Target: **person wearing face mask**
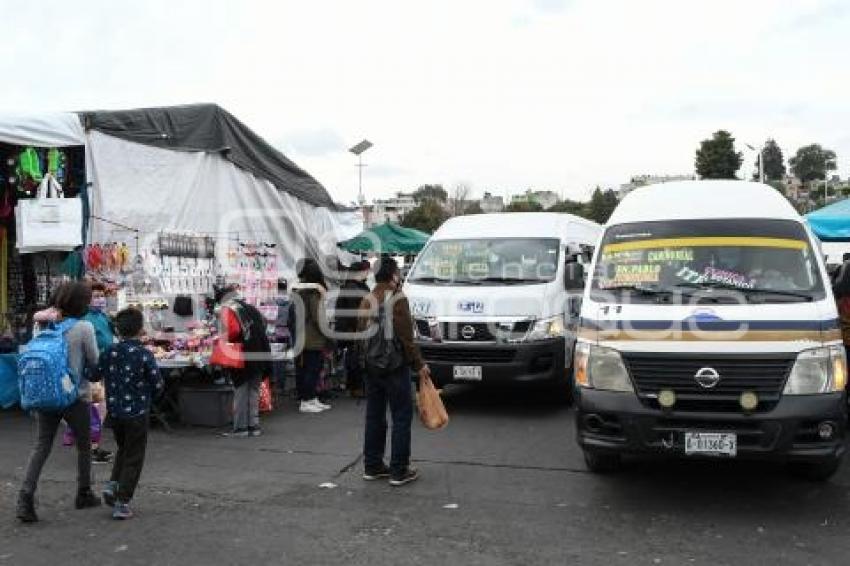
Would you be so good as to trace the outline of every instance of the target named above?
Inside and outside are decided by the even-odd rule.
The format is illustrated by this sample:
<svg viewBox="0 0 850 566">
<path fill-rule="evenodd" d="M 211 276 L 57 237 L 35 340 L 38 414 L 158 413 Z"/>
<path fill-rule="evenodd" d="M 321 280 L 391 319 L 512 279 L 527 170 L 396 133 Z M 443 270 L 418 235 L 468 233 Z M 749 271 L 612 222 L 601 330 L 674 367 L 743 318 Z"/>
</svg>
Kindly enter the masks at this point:
<svg viewBox="0 0 850 566">
<path fill-rule="evenodd" d="M 114 343 L 114 331 L 112 322 L 106 312 L 107 304 L 106 289 L 101 283 L 96 283 L 92 285 L 92 300 L 88 312 L 84 318 L 94 326 L 96 335 L 98 350 L 101 354 Z"/>
<path fill-rule="evenodd" d="M 106 287 L 100 283 L 91 284 L 92 292 L 92 298 L 88 311 L 83 320 L 90 322 L 94 328 L 99 356 L 115 342 L 113 324 L 106 312 L 107 304 Z M 92 409 L 97 411 L 97 418 L 93 413 L 92 446 L 92 462 L 98 464 L 110 463 L 113 453 L 100 447 L 101 425 L 105 421 L 107 412 L 103 387 L 100 383 L 92 383 Z M 98 418 L 100 423 L 95 422 Z"/>
</svg>

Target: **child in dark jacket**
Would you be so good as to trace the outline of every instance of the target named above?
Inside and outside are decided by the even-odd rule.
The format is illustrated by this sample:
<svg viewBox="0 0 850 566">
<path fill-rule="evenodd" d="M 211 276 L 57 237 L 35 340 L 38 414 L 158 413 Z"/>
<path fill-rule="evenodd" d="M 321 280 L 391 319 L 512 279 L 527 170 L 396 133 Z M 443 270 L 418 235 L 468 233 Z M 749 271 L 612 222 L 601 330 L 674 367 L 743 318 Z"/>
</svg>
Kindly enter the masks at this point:
<svg viewBox="0 0 850 566">
<path fill-rule="evenodd" d="M 139 340 L 143 330 L 144 322 L 142 313 L 135 309 L 125 309 L 116 315 L 116 326 L 122 341 L 106 349 L 100 358 L 97 377 L 105 382 L 107 406 L 118 450 L 113 466 L 111 477 L 102 494 L 105 503 L 113 507 L 113 519 L 129 519 L 134 516 L 129 504 L 132 499 L 141 474 L 145 457 L 151 403 L 163 390 L 163 381 L 155 359 Z"/>
</svg>

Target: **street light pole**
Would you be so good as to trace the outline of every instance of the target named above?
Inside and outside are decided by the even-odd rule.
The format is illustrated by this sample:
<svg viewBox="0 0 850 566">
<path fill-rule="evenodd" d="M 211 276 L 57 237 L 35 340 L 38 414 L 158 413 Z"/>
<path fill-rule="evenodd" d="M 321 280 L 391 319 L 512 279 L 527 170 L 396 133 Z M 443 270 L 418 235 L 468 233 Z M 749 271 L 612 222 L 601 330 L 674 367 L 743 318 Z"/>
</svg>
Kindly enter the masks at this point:
<svg viewBox="0 0 850 566">
<path fill-rule="evenodd" d="M 758 151 L 759 177 L 759 182 L 764 184 L 764 145 Z M 746 147 L 755 152 L 757 151 L 753 145 L 746 143 Z"/>
<path fill-rule="evenodd" d="M 362 163 L 362 154 L 374 145 L 369 141 L 365 139 L 349 149 L 350 152 L 358 156 L 358 162 L 357 166 L 359 171 L 358 178 L 358 191 L 359 189 L 358 199 L 361 206 L 365 205 L 365 197 L 363 193 L 362 180 L 362 173 L 363 169 L 366 165 Z"/>
<path fill-rule="evenodd" d="M 362 153 L 358 155 L 358 201 L 361 205 L 365 203 L 362 184 L 362 175 L 364 166 L 362 162 Z"/>
</svg>

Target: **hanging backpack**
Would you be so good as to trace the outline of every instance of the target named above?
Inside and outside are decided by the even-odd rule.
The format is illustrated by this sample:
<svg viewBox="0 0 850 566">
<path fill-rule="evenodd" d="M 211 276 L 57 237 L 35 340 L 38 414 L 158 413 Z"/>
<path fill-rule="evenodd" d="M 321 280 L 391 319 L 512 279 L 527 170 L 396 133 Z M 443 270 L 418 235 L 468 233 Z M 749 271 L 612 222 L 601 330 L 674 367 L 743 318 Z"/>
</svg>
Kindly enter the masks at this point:
<svg viewBox="0 0 850 566">
<path fill-rule="evenodd" d="M 388 318 L 388 310 L 391 306 L 392 296 L 388 294 L 378 308 L 377 319 L 372 322 L 378 329 L 366 341 L 365 363 L 367 371 L 374 373 L 385 374 L 400 368 L 405 362 L 402 350 L 395 336 L 391 314 Z"/>
<path fill-rule="evenodd" d="M 79 398 L 78 377 L 72 375 L 68 362 L 68 348 L 65 333 L 77 323 L 77 319 L 67 319 L 53 327 L 43 331 L 29 342 L 24 353 L 19 357 L 18 364 L 19 387 L 21 398 L 21 407 L 26 410 L 62 411 L 72 405 Z"/>
</svg>

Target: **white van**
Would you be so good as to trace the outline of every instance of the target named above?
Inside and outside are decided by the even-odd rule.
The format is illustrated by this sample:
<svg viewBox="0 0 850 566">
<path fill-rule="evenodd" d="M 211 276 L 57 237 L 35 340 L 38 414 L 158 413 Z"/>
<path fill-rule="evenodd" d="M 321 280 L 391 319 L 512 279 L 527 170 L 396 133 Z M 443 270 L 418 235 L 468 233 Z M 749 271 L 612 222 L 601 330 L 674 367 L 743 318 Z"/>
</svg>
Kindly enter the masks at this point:
<svg viewBox="0 0 850 566">
<path fill-rule="evenodd" d="M 790 463 L 793 471 L 814 479 L 826 479 L 835 472 L 844 453 L 846 362 L 836 307 L 817 242 L 806 224 L 781 194 L 767 185 L 740 181 L 689 181 L 642 187 L 627 196 L 611 216 L 597 250 L 583 299 L 575 369 L 578 441 L 592 470 L 606 471 L 618 465 L 621 453 L 638 453 L 695 457 L 776 459 Z"/>
<path fill-rule="evenodd" d="M 602 230 L 598 224 L 569 214 L 547 213 L 503 213 L 462 216 L 450 219 L 437 230 L 415 262 L 406 281 L 404 290 L 409 299 L 416 325 L 416 337 L 436 383 L 441 385 L 454 382 L 559 381 L 564 384 L 565 398 L 571 393 L 572 385 L 565 380 L 570 374 L 581 289 L 567 290 L 565 284 L 580 263 L 590 261 L 592 249 Z"/>
</svg>

